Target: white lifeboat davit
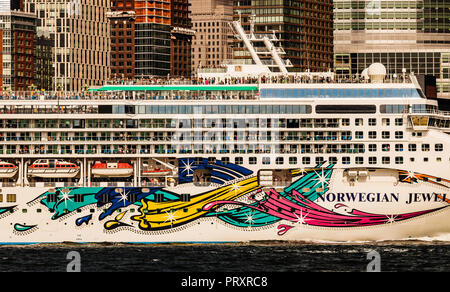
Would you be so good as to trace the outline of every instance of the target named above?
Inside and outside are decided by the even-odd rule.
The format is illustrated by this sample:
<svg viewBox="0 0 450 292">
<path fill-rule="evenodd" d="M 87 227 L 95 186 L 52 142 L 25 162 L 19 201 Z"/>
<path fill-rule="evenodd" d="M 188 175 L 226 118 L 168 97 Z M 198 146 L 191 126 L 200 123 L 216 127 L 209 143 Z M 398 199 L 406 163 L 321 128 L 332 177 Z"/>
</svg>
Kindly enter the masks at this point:
<svg viewBox="0 0 450 292">
<path fill-rule="evenodd" d="M 94 164 L 91 171 L 93 176 L 100 177 L 128 177 L 132 175 L 133 173 L 133 167 L 131 164 L 127 163 L 120 163 L 116 162 L 110 163 L 103 163 L 98 161 L 94 163 Z"/>
<path fill-rule="evenodd" d="M 3 161 L 0 161 L 0 178 L 11 178 L 15 176 L 16 175 L 18 171 L 18 167 L 15 165 L 11 163 Z"/>
<path fill-rule="evenodd" d="M 33 177 L 48 178 L 72 178 L 78 175 L 79 171 L 80 171 L 80 167 L 73 163 L 61 160 L 53 159 L 42 159 L 36 161 L 28 167 L 28 174 Z"/>
</svg>

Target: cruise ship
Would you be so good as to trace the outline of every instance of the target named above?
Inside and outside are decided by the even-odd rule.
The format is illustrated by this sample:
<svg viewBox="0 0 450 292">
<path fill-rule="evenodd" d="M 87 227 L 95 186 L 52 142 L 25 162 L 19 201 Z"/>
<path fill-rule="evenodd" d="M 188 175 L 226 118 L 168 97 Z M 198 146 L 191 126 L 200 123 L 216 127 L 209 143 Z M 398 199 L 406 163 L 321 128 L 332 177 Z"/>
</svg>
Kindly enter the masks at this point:
<svg viewBox="0 0 450 292">
<path fill-rule="evenodd" d="M 387 76 L 383 64 L 374 64 L 354 79 L 338 82 L 332 73 L 288 72 L 290 63 L 280 57 L 284 52 L 273 35 L 245 34 L 238 22 L 233 22 L 232 27 L 253 58 L 253 64 L 226 64 L 221 68 L 199 69 L 196 80 L 150 80 L 131 82 L 115 82 L 77 94 L 55 92 L 3 93 L 1 97 L 0 140 L 0 243 L 5 244 L 22 244 L 63 242 L 200 243 L 265 241 L 299 241 L 316 240 L 344 242 L 390 240 L 442 236 L 450 233 L 450 113 L 440 111 L 436 100 L 427 98 L 415 75 Z"/>
</svg>

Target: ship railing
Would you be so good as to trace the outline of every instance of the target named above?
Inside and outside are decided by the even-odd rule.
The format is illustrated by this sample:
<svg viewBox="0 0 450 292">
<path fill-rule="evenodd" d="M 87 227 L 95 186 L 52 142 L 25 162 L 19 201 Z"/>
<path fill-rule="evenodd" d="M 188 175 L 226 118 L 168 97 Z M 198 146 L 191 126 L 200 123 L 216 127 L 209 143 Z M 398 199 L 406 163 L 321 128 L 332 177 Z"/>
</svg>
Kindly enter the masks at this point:
<svg viewBox="0 0 450 292">
<path fill-rule="evenodd" d="M 411 114 L 421 114 L 438 115 L 443 116 L 450 117 L 450 111 L 443 111 L 432 109 L 411 109 Z"/>
</svg>

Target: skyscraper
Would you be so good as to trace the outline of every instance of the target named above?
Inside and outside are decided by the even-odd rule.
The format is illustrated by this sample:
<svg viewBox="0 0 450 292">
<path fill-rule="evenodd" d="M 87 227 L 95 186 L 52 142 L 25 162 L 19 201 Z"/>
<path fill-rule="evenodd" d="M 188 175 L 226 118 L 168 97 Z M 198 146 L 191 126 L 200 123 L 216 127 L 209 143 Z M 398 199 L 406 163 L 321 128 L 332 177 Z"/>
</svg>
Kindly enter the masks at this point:
<svg viewBox="0 0 450 292">
<path fill-rule="evenodd" d="M 372 63 L 380 62 L 385 65 L 389 75 L 415 72 L 415 74 L 432 75 L 437 78 L 438 96 L 450 98 L 450 1 L 444 0 L 378 1 L 334 0 L 335 69 L 338 76 L 346 76 L 359 74 Z"/>
<path fill-rule="evenodd" d="M 171 71 L 170 76 L 179 76 L 190 77 L 191 75 L 191 50 L 192 38 L 195 32 L 191 29 L 192 25 L 190 14 L 190 2 L 187 0 L 171 0 Z"/>
<path fill-rule="evenodd" d="M 171 10 L 171 0 L 154 1 L 150 0 L 134 0 L 134 5 L 136 13 L 135 32 L 135 72 L 136 78 L 146 78 L 154 76 L 167 76 L 170 72 L 170 58 L 171 54 L 170 47 L 170 41 L 171 31 L 170 24 L 171 18 L 170 14 Z"/>
<path fill-rule="evenodd" d="M 135 26 L 136 14 L 134 10 L 126 10 L 126 6 L 124 10 L 114 9 L 116 7 L 113 6 L 113 11 L 107 14 L 110 21 L 111 37 L 111 79 L 131 80 L 135 79 Z"/>
<path fill-rule="evenodd" d="M 280 40 L 281 45 L 286 53 L 283 58 L 290 60 L 294 66 L 293 71 L 304 71 L 309 70 L 313 72 L 327 71 L 333 69 L 333 4 L 332 0 L 234 0 L 234 12 L 233 19 L 236 20 L 240 19 L 243 27 L 248 33 L 250 30 L 250 21 L 253 17 L 254 23 L 254 34 L 275 32 L 276 37 Z M 234 58 L 250 59 L 243 47 L 237 42 L 234 51 Z"/>
<path fill-rule="evenodd" d="M 106 12 L 111 8 L 110 0 L 75 0 L 71 1 L 43 0 L 25 0 L 24 10 L 35 14 L 37 18 L 38 33 L 50 36 L 54 44 L 53 56 L 54 72 L 54 83 L 57 90 L 68 91 L 81 91 L 90 86 L 103 85 L 109 78 L 110 54 L 110 31 Z"/>
<path fill-rule="evenodd" d="M 34 53 L 34 48 L 36 33 L 36 18 L 34 14 L 24 12 L 16 10 L 12 10 L 7 12 L 0 12 L 0 28 L 2 36 L 1 65 L 2 69 L 1 86 L 3 90 L 22 91 L 30 90 L 34 83 L 34 68 L 35 64 Z"/>
<path fill-rule="evenodd" d="M 231 0 L 191 0 L 192 8 L 192 22 L 195 33 L 192 43 L 192 69 L 194 74 L 199 67 L 209 67 L 220 66 L 226 60 L 232 59 L 232 54 L 233 34 L 229 24 L 232 20 L 233 7 Z"/>
</svg>

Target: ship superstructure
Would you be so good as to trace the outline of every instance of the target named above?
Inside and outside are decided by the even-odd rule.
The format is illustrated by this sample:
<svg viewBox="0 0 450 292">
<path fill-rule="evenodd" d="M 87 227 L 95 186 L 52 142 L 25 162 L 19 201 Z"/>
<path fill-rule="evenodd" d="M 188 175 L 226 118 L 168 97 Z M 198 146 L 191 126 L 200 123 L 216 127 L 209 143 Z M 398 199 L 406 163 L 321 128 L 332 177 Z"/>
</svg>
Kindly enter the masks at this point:
<svg viewBox="0 0 450 292">
<path fill-rule="evenodd" d="M 1 242 L 13 243 L 75 241 L 80 242 L 116 241 L 123 242 L 217 242 L 263 240 L 377 240 L 439 235 L 449 233 L 450 143 L 450 113 L 439 111 L 436 102 L 425 97 L 414 76 L 387 77 L 382 65 L 375 64 L 356 80 L 336 82 L 331 74 L 291 73 L 280 70 L 241 74 L 262 65 L 229 64 L 217 72 L 201 70 L 196 81 L 165 80 L 133 82 L 129 84 L 109 84 L 80 94 L 31 92 L 27 94 L 4 93 L 1 100 L 0 135 L 0 218 Z M 278 50 L 269 45 L 275 57 Z"/>
</svg>

